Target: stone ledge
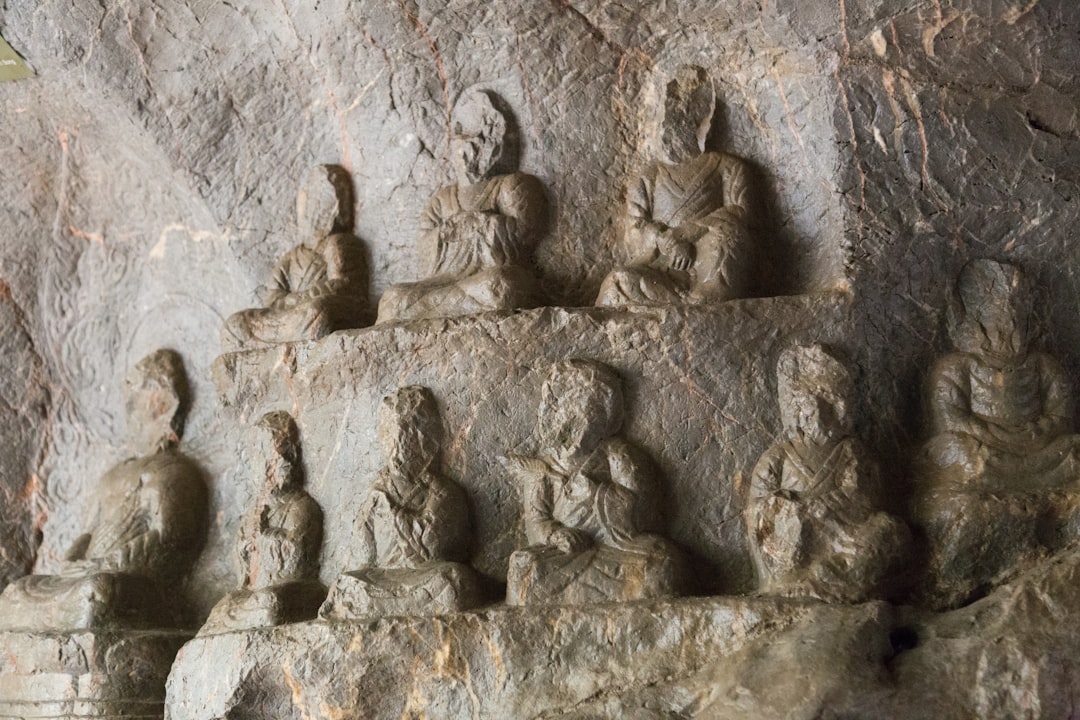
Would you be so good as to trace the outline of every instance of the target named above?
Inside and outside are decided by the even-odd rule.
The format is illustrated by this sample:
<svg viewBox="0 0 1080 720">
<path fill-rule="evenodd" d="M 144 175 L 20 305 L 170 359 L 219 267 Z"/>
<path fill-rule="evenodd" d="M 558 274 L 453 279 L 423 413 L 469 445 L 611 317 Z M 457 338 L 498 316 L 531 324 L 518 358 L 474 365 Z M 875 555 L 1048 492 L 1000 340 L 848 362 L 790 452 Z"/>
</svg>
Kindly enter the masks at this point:
<svg viewBox="0 0 1080 720">
<path fill-rule="evenodd" d="M 627 407 L 623 436 L 649 455 L 662 476 L 668 536 L 689 554 L 704 591 L 733 593 L 751 590 L 753 582 L 742 517 L 740 474 L 748 472 L 779 430 L 774 371 L 778 352 L 794 342 L 824 341 L 843 345 L 850 331 L 850 294 L 839 291 L 810 295 L 737 300 L 710 306 L 673 306 L 626 309 L 548 307 L 511 313 L 403 323 L 337 332 L 321 340 L 222 356 L 215 362 L 215 379 L 223 402 L 238 422 L 247 425 L 269 410 L 288 410 L 300 423 L 309 492 L 328 512 L 326 518 L 322 581 L 330 586 L 338 575 L 366 562 L 353 554 L 352 523 L 381 461 L 373 429 L 378 401 L 401 385 L 418 384 L 431 388 L 439 404 L 447 434 L 444 459 L 446 474 L 464 487 L 470 499 L 475 532 L 473 566 L 497 583 L 504 580 L 510 554 L 521 545 L 519 487 L 508 478 L 498 456 L 530 446 L 540 384 L 551 362 L 575 357 L 597 360 L 615 368 L 622 377 Z"/>
<path fill-rule="evenodd" d="M 21 631 L 0 631 L 0 716 L 29 717 L 52 717 L 117 715 L 132 712 L 136 714 L 153 714 L 163 701 L 165 682 L 172 662 L 181 646 L 192 637 L 192 633 L 163 631 L 81 630 L 69 633 L 58 632 L 40 633 Z"/>
<path fill-rule="evenodd" d="M 673 668 L 687 674 L 743 646 L 750 638 L 788 625 L 827 606 L 811 601 L 750 598 L 688 598 L 670 601 L 539 608 L 504 607 L 426 618 L 391 617 L 366 621 L 336 622 L 314 621 L 281 627 L 196 638 L 181 650 L 169 679 L 167 707 L 170 720 L 192 720 L 222 717 L 257 696 L 261 715 L 278 719 L 328 717 L 401 718 L 422 711 L 425 718 L 527 718 L 580 702 L 600 692 L 637 687 L 671 679 Z"/>
</svg>

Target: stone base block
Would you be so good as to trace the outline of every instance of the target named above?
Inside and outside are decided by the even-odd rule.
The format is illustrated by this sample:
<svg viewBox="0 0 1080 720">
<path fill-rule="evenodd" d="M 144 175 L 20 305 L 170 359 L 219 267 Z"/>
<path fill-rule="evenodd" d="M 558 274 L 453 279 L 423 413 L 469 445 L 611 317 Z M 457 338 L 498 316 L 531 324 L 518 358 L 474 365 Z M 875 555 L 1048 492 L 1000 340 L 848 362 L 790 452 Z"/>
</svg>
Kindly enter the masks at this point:
<svg viewBox="0 0 1080 720">
<path fill-rule="evenodd" d="M 173 661 L 180 647 L 191 638 L 191 633 L 166 631 L 103 630 L 62 633 L 39 633 L 19 631 L 0 631 L 0 717 L 33 718 L 135 717 L 162 717 L 166 680 Z"/>
<path fill-rule="evenodd" d="M 464 564 L 452 562 L 435 562 L 414 569 L 378 568 L 370 567 L 343 574 L 337 579 L 319 613 L 321 618 L 336 620 L 391 616 L 434 616 L 463 611 L 477 606 L 482 598 L 476 573 Z"/>
<path fill-rule="evenodd" d="M 252 717 L 297 720 L 359 718 L 375 720 L 422 717 L 428 720 L 656 720 L 673 717 L 688 720 L 794 720 L 800 718 L 951 719 L 1072 718 L 1080 686 L 1076 658 L 1080 653 L 1080 592 L 1080 547 L 1029 568 L 1014 581 L 966 608 L 938 614 L 876 602 L 855 606 L 770 597 L 685 598 L 667 601 L 517 608 L 499 607 L 432 618 L 399 617 L 330 623 L 319 621 L 197 638 L 182 648 L 170 676 L 166 703 L 169 720 Z"/>
<path fill-rule="evenodd" d="M 622 550 L 607 546 L 599 546 L 583 552 L 566 554 L 552 548 L 520 550 L 511 555 L 507 577 L 507 604 L 514 605 L 552 604 L 566 605 L 654 599 L 675 595 L 681 583 L 682 567 L 677 551 L 660 538 L 650 538 L 640 550 Z"/>
<path fill-rule="evenodd" d="M 82 577 L 46 576 L 26 576 L 8 585 L 0 597 L 0 630 L 25 630 L 39 632 L 66 632 L 71 630 L 109 627 L 167 627 L 173 624 L 173 603 L 168 602 L 158 585 L 148 578 L 130 574 L 101 572 Z"/>
<path fill-rule="evenodd" d="M 228 594 L 217 603 L 198 634 L 202 635 L 223 631 L 275 626 L 315 618 L 327 595 L 326 587 L 317 581 L 284 583 L 271 587 L 254 590 L 238 590 Z"/>
</svg>

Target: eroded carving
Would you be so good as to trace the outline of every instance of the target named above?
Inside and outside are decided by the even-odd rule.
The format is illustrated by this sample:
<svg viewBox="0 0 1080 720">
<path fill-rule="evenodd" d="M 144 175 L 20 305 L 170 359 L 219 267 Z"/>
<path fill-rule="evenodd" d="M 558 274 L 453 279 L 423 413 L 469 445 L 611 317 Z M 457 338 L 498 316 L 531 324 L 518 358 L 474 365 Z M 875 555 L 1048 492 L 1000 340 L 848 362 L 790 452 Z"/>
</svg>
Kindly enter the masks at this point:
<svg viewBox="0 0 1080 720">
<path fill-rule="evenodd" d="M 242 574 L 240 588 L 224 597 L 215 607 L 200 632 L 205 633 L 244 628 L 272 626 L 314 618 L 326 595 L 326 589 L 319 581 L 319 557 L 322 543 L 323 517 L 318 503 L 304 490 L 299 431 L 294 420 L 286 411 L 276 411 L 264 415 L 255 426 L 250 451 L 250 461 L 263 486 L 258 503 L 244 519 L 239 532 L 237 552 Z"/>
<path fill-rule="evenodd" d="M 526 266 L 534 246 L 543 229 L 548 211 L 545 193 L 538 178 L 517 171 L 509 136 L 511 118 L 496 106 L 497 97 L 479 89 L 464 96 L 454 112 L 451 152 L 458 183 L 438 190 L 421 218 L 421 247 L 433 256 L 430 279 L 391 286 L 379 302 L 378 322 L 464 315 L 487 311 L 532 307 L 540 300 L 537 282 Z"/>
<path fill-rule="evenodd" d="M 320 165 L 313 168 L 304 179 L 297 200 L 297 220 L 301 243 L 283 256 L 276 265 L 271 280 L 260 292 L 265 307 L 240 311 L 227 319 L 222 331 L 222 345 L 225 352 L 265 347 L 287 342 L 318 339 L 336 330 L 359 327 L 368 322 L 368 271 L 364 248 L 353 233 L 354 217 L 354 198 L 351 178 L 345 169 L 336 165 Z"/>
<path fill-rule="evenodd" d="M 650 165 L 629 191 L 625 242 L 633 260 L 628 266 L 614 271 L 602 282 L 596 305 L 695 303 L 725 300 L 744 296 L 747 290 L 753 249 L 747 228 L 750 198 L 746 163 L 732 154 L 704 151 L 716 104 L 714 85 L 702 67 L 681 66 L 666 87 L 665 108 L 661 134 L 663 160 Z"/>
<path fill-rule="evenodd" d="M 928 592 L 931 603 L 948 606 L 960 603 L 987 589 L 994 581 L 1053 537 L 1058 514 L 1075 502 L 1072 491 L 1080 474 L 1080 437 L 1074 435 L 1068 384 L 1062 367 L 1050 356 L 1032 348 L 1031 289 L 1022 270 L 1009 264 L 981 258 L 967 263 L 959 277 L 949 313 L 949 332 L 956 350 L 938 361 L 931 372 L 927 393 L 931 436 L 919 457 L 915 515 L 926 533 L 930 552 Z"/>
<path fill-rule="evenodd" d="M 533 456 L 510 455 L 504 461 L 523 489 L 525 534 L 530 546 L 511 555 L 507 580 L 507 602 L 512 605 L 539 604 L 569 604 L 652 598 L 676 594 L 681 578 L 681 556 L 671 543 L 656 534 L 659 500 L 655 479 L 641 454 L 617 435 L 624 419 L 621 381 L 613 370 L 599 363 L 583 360 L 571 360 L 555 364 L 541 390 L 537 429 L 539 452 Z"/>
<path fill-rule="evenodd" d="M 66 554 L 58 575 L 29 575 L 9 585 L 0 596 L 0 628 L 45 631 L 108 627 L 172 627 L 177 620 L 176 588 L 197 557 L 203 543 L 207 511 L 206 487 L 198 467 L 178 450 L 189 402 L 189 391 L 180 356 L 171 350 L 159 350 L 140 361 L 127 376 L 125 390 L 127 425 L 136 455 L 104 474 L 94 499 L 97 507 L 86 532 L 80 536 Z"/>
<path fill-rule="evenodd" d="M 911 546 L 910 532 L 901 521 L 880 510 L 883 500 L 878 468 L 852 430 L 849 412 L 853 386 L 848 370 L 821 345 L 791 347 L 780 356 L 777 369 L 778 395 L 785 438 L 772 445 L 760 458 L 753 471 L 749 499 L 745 512 L 751 551 L 761 591 L 789 595 L 806 595 L 832 601 L 857 602 L 886 594 L 895 584 Z"/>
<path fill-rule="evenodd" d="M 469 557 L 471 532 L 467 499 L 461 487 L 439 473 L 442 437 L 441 419 L 434 398 L 426 387 L 406 386 L 384 399 L 379 409 L 378 434 L 385 465 L 375 479 L 361 513 L 357 529 L 360 555 L 367 563 L 360 569 L 340 575 L 320 611 L 320 617 L 335 619 L 390 615 L 431 615 L 464 610 L 480 602 L 477 574 L 465 563 Z"/>
</svg>

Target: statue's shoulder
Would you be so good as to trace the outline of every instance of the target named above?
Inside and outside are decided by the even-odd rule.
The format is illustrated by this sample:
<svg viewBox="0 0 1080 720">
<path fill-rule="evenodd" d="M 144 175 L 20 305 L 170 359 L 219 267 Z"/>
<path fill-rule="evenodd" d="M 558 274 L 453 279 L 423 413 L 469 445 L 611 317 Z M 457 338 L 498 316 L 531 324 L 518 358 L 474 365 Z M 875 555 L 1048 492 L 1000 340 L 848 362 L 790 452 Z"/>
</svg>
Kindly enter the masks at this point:
<svg viewBox="0 0 1080 720">
<path fill-rule="evenodd" d="M 491 178 L 488 182 L 496 185 L 498 193 L 501 197 L 524 198 L 543 201 L 546 196 L 543 184 L 536 176 L 522 172 L 515 172 Z"/>
</svg>

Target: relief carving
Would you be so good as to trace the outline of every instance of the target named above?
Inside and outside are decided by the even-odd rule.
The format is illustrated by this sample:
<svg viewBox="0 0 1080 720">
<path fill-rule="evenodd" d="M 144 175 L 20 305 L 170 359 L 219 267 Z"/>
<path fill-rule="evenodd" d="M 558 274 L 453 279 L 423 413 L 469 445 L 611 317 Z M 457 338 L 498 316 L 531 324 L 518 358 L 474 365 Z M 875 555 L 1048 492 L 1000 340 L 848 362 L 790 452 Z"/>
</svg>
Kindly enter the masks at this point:
<svg viewBox="0 0 1080 720">
<path fill-rule="evenodd" d="M 466 563 L 470 555 L 471 531 L 467 498 L 461 487 L 439 473 L 442 439 L 441 417 L 429 389 L 409 385 L 386 397 L 379 407 L 378 435 L 385 465 L 376 477 L 361 512 L 357 528 L 360 555 L 366 562 L 360 569 L 339 575 L 319 613 L 322 618 L 337 619 L 390 615 L 435 615 L 467 609 L 480 601 L 477 575 Z"/>
<path fill-rule="evenodd" d="M 732 154 L 704 151 L 716 104 L 714 85 L 703 68 L 682 65 L 667 85 L 661 139 L 664 158 L 648 167 L 630 188 L 627 208 L 628 220 L 625 241 L 633 259 L 628 266 L 614 271 L 603 281 L 596 305 L 658 304 L 715 302 L 746 296 L 753 250 L 747 227 L 751 199 L 746 163 Z"/>
<path fill-rule="evenodd" d="M 617 435 L 624 419 L 621 381 L 612 368 L 587 360 L 571 360 L 555 364 L 542 388 L 537 423 L 539 450 L 535 456 L 508 455 L 504 463 L 523 489 L 525 535 L 530 546 L 511 555 L 507 580 L 507 604 L 572 604 L 653 598 L 677 594 L 681 579 L 682 558 L 672 543 L 655 534 L 659 491 L 649 465 L 636 449 Z"/>
<path fill-rule="evenodd" d="M 336 330 L 359 327 L 368 322 L 368 271 L 364 248 L 353 232 L 355 205 L 351 178 L 345 169 L 336 165 L 319 165 L 309 171 L 302 184 L 297 201 L 297 220 L 301 243 L 283 256 L 277 263 L 270 281 L 261 291 L 264 307 L 240 311 L 227 319 L 222 331 L 222 348 L 227 352 L 267 347 L 286 342 L 319 339 Z"/>
<path fill-rule="evenodd" d="M 242 574 L 240 588 L 224 597 L 214 608 L 201 633 L 256 627 L 265 627 L 314 618 L 326 595 L 326 589 L 319 581 L 319 557 L 322 543 L 323 515 L 318 503 L 304 490 L 299 432 L 294 420 L 286 411 L 276 411 L 264 415 L 255 426 L 250 451 L 250 461 L 263 486 L 258 503 L 243 520 L 239 533 L 237 552 Z"/>
<path fill-rule="evenodd" d="M 454 112 L 451 154 L 458 183 L 441 189 L 431 200 L 421 219 L 421 249 L 434 255 L 429 279 L 392 286 L 385 292 L 379 304 L 377 323 L 465 315 L 482 312 L 535 306 L 541 299 L 537 282 L 527 267 L 534 247 L 546 223 L 548 208 L 544 190 L 538 178 L 515 170 L 514 148 L 509 147 L 511 118 L 497 108 L 494 96 L 485 91 L 472 91 L 461 100 Z"/>
<path fill-rule="evenodd" d="M 86 530 L 69 549 L 57 575 L 31 575 L 9 584 L 0 597 L 0 629 L 55 631 L 109 627 L 173 627 L 177 619 L 175 589 L 196 559 L 204 540 L 207 511 L 206 488 L 199 468 L 178 449 L 189 404 L 189 391 L 180 355 L 170 350 L 160 350 L 141 360 L 127 376 L 125 390 L 127 425 L 136 455 L 108 471 L 101 479 L 95 499 L 97 507 Z"/>
<path fill-rule="evenodd" d="M 750 546 L 761 592 L 811 596 L 830 601 L 857 602 L 887 594 L 897 579 L 912 542 L 907 526 L 881 509 L 883 497 L 878 468 L 859 440 L 853 436 L 849 411 L 853 391 L 850 372 L 821 345 L 788 348 L 780 357 L 777 370 L 777 383 L 784 437 L 763 454 L 753 470 L 749 500 L 745 511 Z"/>
<path fill-rule="evenodd" d="M 930 554 L 928 592 L 933 603 L 947 606 L 961 603 L 984 591 L 1023 559 L 1037 554 L 1057 515 L 1075 500 L 1072 490 L 1080 474 L 1080 437 L 1074 434 L 1068 380 L 1056 359 L 1033 348 L 1031 309 L 1032 290 L 1022 270 L 1010 264 L 979 258 L 963 267 L 949 310 L 949 330 L 955 351 L 938 360 L 931 372 L 927 391 L 931 436 L 918 459 L 915 516 L 927 535 Z"/>
</svg>

